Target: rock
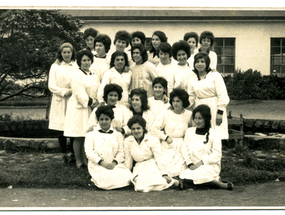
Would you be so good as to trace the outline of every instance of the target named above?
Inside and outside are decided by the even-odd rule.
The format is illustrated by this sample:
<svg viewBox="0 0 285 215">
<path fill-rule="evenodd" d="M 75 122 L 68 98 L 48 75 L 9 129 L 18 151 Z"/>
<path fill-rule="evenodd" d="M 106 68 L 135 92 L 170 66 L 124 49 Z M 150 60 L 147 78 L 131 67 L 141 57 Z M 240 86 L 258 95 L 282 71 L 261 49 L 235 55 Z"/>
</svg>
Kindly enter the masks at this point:
<svg viewBox="0 0 285 215">
<path fill-rule="evenodd" d="M 255 120 L 253 119 L 246 119 L 245 122 L 245 126 L 251 128 L 253 127 L 254 123 Z"/>
<path fill-rule="evenodd" d="M 285 131 L 285 121 L 281 121 L 280 123 L 280 127 L 281 131 Z"/>
<path fill-rule="evenodd" d="M 279 124 L 280 126 L 280 121 L 274 121 L 272 125 L 272 129 L 274 130 L 278 130 Z"/>
<path fill-rule="evenodd" d="M 256 127 L 257 128 L 262 128 L 263 126 L 263 125 L 262 121 L 258 120 L 254 123 L 255 128 Z"/>
</svg>

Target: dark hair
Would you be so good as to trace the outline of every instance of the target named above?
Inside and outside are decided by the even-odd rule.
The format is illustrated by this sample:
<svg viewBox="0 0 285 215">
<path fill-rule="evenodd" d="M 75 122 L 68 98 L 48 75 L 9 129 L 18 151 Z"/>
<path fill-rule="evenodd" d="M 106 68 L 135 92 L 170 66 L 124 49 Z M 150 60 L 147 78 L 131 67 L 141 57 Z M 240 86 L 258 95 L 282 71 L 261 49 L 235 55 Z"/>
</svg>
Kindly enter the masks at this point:
<svg viewBox="0 0 285 215">
<path fill-rule="evenodd" d="M 86 37 L 92 36 L 95 40 L 95 38 L 98 34 L 99 32 L 93 28 L 89 28 L 85 30 L 83 34 L 83 39 L 85 40 L 88 38 Z"/>
<path fill-rule="evenodd" d="M 142 126 L 143 129 L 145 133 L 147 132 L 146 127 L 146 121 L 142 116 L 138 115 L 135 115 L 129 119 L 127 123 L 127 125 L 131 130 L 131 128 L 133 124 L 137 123 Z"/>
<path fill-rule="evenodd" d="M 141 88 L 137 88 L 132 90 L 129 97 L 130 97 L 130 101 L 134 95 L 135 95 L 139 96 L 142 104 L 141 107 L 142 111 L 145 111 L 149 109 L 148 102 L 147 91 Z M 130 110 L 133 111 L 135 110 L 133 108 L 131 104 L 130 106 Z"/>
<path fill-rule="evenodd" d="M 99 122 L 99 119 L 102 114 L 104 114 L 110 117 L 111 120 L 115 119 L 114 118 L 114 112 L 111 106 L 106 105 L 98 107 L 96 111 L 95 112 L 96 117 Z"/>
<path fill-rule="evenodd" d="M 166 53 L 168 53 L 170 58 L 171 56 L 172 58 L 172 48 L 170 44 L 166 42 L 161 42 L 161 43 L 158 48 L 158 53 L 160 51 Z"/>
<path fill-rule="evenodd" d="M 183 39 L 185 39 L 183 40 L 187 42 L 189 38 L 194 38 L 196 42 L 196 48 L 198 45 L 198 34 L 195 32 L 189 32 L 185 33 L 185 34 Z"/>
<path fill-rule="evenodd" d="M 211 70 L 210 66 L 209 68 L 210 64 L 210 59 L 208 54 L 204 52 L 201 52 L 197 53 L 194 57 L 194 70 L 193 70 L 196 75 L 197 75 L 198 79 L 199 80 L 200 80 L 199 73 L 197 69 L 196 70 L 195 65 L 198 59 L 204 59 L 206 64 L 206 73 L 209 73 Z"/>
<path fill-rule="evenodd" d="M 111 56 L 110 64 L 110 68 L 114 67 L 114 64 L 116 57 L 121 56 L 123 56 L 125 60 L 125 66 L 123 67 L 128 67 L 129 65 L 128 57 L 126 53 L 121 51 L 115 51 Z"/>
<path fill-rule="evenodd" d="M 133 52 L 135 49 L 139 49 L 141 57 L 142 57 L 142 63 L 146 62 L 148 60 L 148 56 L 145 46 L 142 44 L 138 44 L 134 45 L 131 49 L 131 53 L 132 59 L 134 62 L 133 56 Z"/>
<path fill-rule="evenodd" d="M 77 63 L 80 68 L 81 66 L 81 61 L 84 55 L 88 56 L 90 58 L 91 62 L 91 64 L 93 63 L 94 59 L 93 55 L 89 50 L 85 49 L 80 51 L 79 51 L 77 55 Z"/>
<path fill-rule="evenodd" d="M 170 94 L 170 100 L 169 102 L 171 105 L 173 109 L 172 101 L 173 102 L 174 97 L 178 97 L 183 103 L 183 108 L 187 108 L 190 104 L 189 100 L 189 96 L 187 92 L 183 89 L 179 88 L 174 88 L 172 92 Z"/>
<path fill-rule="evenodd" d="M 142 44 L 143 44 L 144 46 L 146 37 L 144 33 L 140 31 L 135 31 L 137 32 L 133 32 L 131 36 L 132 39 L 136 37 L 140 39 Z"/>
<path fill-rule="evenodd" d="M 62 54 L 61 54 L 63 50 L 63 48 L 71 48 L 72 55 L 71 60 L 71 61 L 75 61 L 76 57 L 76 52 L 75 50 L 73 45 L 69 42 L 66 42 L 66 41 L 62 43 L 57 53 L 57 60 L 60 62 L 64 61 L 63 60 Z M 70 43 L 73 47 L 72 49 L 70 46 L 61 46 L 65 43 Z"/>
<path fill-rule="evenodd" d="M 118 39 L 125 41 L 126 41 L 127 46 L 126 44 L 126 46 L 127 48 L 131 41 L 131 36 L 127 31 L 123 30 L 119 31 L 118 31 L 115 36 L 114 45 Z"/>
<path fill-rule="evenodd" d="M 103 43 L 103 44 L 105 48 L 105 51 L 107 54 L 110 49 L 111 44 L 111 40 L 109 36 L 105 34 L 100 34 L 98 35 L 97 35 L 94 41 L 94 48 L 96 44 L 96 42 L 100 42 Z"/>
<path fill-rule="evenodd" d="M 158 36 L 162 43 L 163 42 L 167 42 L 167 38 L 164 32 L 160 31 L 155 31 L 152 36 L 153 37 L 154 35 Z M 150 44 L 150 48 L 149 52 L 152 53 L 156 51 L 152 44 L 152 41 Z"/>
<path fill-rule="evenodd" d="M 123 89 L 122 88 L 122 87 L 116 84 L 107 84 L 104 88 L 104 93 L 103 98 L 106 103 L 107 103 L 107 98 L 109 93 L 113 91 L 116 91 L 118 94 L 118 100 L 121 100 L 122 96 Z"/>
<path fill-rule="evenodd" d="M 210 46 L 211 48 L 214 43 L 215 39 L 215 38 L 212 32 L 208 31 L 203 31 L 200 36 L 200 41 L 199 41 L 201 45 L 202 40 L 206 38 L 209 38 L 211 41 L 211 45 Z"/>
<path fill-rule="evenodd" d="M 187 55 L 187 59 L 189 58 L 191 54 L 190 51 L 190 46 L 186 41 L 182 40 L 181 40 L 177 42 L 172 45 L 172 55 L 175 60 L 177 60 L 177 54 L 179 50 L 181 50 L 185 51 Z"/>
<path fill-rule="evenodd" d="M 166 95 L 167 93 L 167 89 L 168 91 L 167 84 L 168 83 L 166 79 L 162 77 L 157 77 L 153 80 L 152 85 L 152 87 L 156 86 L 154 85 L 160 83 L 165 90 Z"/>
<path fill-rule="evenodd" d="M 193 110 L 192 115 L 193 120 L 194 120 L 195 114 L 199 112 L 202 116 L 205 122 L 205 125 L 206 135 L 207 133 L 206 137 L 206 141 L 204 143 L 206 144 L 208 142 L 209 138 L 209 132 L 211 125 L 211 110 L 209 106 L 205 105 L 200 105 L 198 106 Z"/>
</svg>

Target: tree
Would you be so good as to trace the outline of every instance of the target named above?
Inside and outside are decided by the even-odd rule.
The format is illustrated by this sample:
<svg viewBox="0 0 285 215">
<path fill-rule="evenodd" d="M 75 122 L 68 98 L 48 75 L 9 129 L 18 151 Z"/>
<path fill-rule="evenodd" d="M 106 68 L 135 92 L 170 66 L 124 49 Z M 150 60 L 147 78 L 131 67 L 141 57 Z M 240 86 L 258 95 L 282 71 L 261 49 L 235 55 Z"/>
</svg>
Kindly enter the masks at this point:
<svg viewBox="0 0 285 215">
<path fill-rule="evenodd" d="M 57 52 L 60 44 L 64 41 L 68 41 L 72 43 L 77 51 L 82 48 L 84 43 L 80 29 L 83 23 L 79 20 L 69 15 L 64 14 L 56 10 L 2 10 L 0 13 L 0 96 L 0 102 L 17 96 L 30 98 L 41 97 L 45 97 L 50 95 L 47 85 L 47 80 L 49 71 L 51 64 L 55 61 Z"/>
</svg>

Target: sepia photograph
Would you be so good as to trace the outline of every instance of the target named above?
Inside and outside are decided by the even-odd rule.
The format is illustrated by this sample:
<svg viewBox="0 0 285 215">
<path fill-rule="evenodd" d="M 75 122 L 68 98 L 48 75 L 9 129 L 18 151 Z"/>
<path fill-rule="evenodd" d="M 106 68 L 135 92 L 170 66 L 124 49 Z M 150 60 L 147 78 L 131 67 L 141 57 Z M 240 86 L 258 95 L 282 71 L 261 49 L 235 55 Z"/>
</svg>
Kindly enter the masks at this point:
<svg viewBox="0 0 285 215">
<path fill-rule="evenodd" d="M 108 0 L 100 2 L 59 1 L 41 2 L 34 1 L 22 2 L 12 0 L 0 3 L 0 213 L 25 213 L 38 212 L 61 213 L 146 213 L 165 214 L 243 213 L 261 215 L 271 213 L 280 215 L 285 209 L 285 3 L 279 1 L 263 2 L 227 2 L 223 1 L 183 2 L 148 1 L 138 2 L 116 2 Z"/>
</svg>

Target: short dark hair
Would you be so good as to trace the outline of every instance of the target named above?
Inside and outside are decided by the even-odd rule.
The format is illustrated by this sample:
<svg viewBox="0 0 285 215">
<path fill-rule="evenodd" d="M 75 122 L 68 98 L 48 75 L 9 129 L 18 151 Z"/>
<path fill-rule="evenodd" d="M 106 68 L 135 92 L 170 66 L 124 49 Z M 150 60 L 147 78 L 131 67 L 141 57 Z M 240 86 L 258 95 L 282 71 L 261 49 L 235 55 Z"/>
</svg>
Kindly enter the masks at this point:
<svg viewBox="0 0 285 215">
<path fill-rule="evenodd" d="M 100 34 L 98 35 L 97 35 L 94 41 L 94 47 L 96 44 L 96 42 L 100 42 L 103 43 L 103 44 L 105 48 L 105 51 L 107 54 L 110 49 L 111 43 L 111 39 L 108 35 L 104 34 Z"/>
<path fill-rule="evenodd" d="M 134 62 L 133 56 L 133 52 L 135 49 L 139 49 L 140 53 L 140 54 L 142 57 L 142 61 L 143 61 L 142 63 L 146 62 L 148 60 L 148 56 L 145 46 L 142 44 L 138 44 L 134 45 L 131 49 L 131 53 L 132 59 Z"/>
<path fill-rule="evenodd" d="M 113 91 L 116 91 L 118 94 L 118 100 L 121 100 L 122 96 L 123 89 L 122 88 L 122 87 L 117 84 L 107 84 L 104 88 L 104 93 L 103 98 L 106 103 L 107 103 L 107 98 L 109 93 Z"/>
<path fill-rule="evenodd" d="M 175 42 L 172 46 L 172 55 L 175 60 L 177 60 L 177 54 L 179 50 L 181 50 L 185 51 L 187 55 L 187 59 L 189 58 L 191 54 L 190 51 L 190 46 L 186 41 L 182 40 L 181 40 L 177 42 Z"/>
<path fill-rule="evenodd" d="M 128 45 L 129 45 L 131 41 L 131 36 L 129 32 L 128 34 L 128 32 L 124 30 L 121 30 L 117 32 L 115 36 L 114 44 L 116 44 L 116 41 L 119 39 L 127 42 L 125 43 L 127 44 L 126 47 L 128 47 Z"/>
<path fill-rule="evenodd" d="M 197 69 L 196 70 L 195 65 L 198 59 L 204 59 L 206 64 L 206 71 L 208 74 L 211 70 L 210 65 L 210 59 L 208 54 L 204 52 L 201 52 L 197 53 L 194 57 L 194 70 L 193 70 L 196 75 L 197 75 L 198 79 L 199 80 L 200 80 L 199 73 Z"/>
<path fill-rule="evenodd" d="M 142 111 L 145 111 L 149 109 L 148 102 L 147 91 L 141 88 L 137 88 L 132 90 L 129 97 L 130 97 L 131 100 L 134 95 L 138 95 L 140 98 L 142 105 L 141 107 Z M 131 111 L 135 111 L 134 110 L 132 106 L 131 104 L 130 109 Z"/>
<path fill-rule="evenodd" d="M 102 114 L 104 114 L 110 117 L 111 120 L 115 119 L 114 118 L 114 112 L 111 106 L 106 105 L 98 107 L 96 111 L 95 112 L 96 117 L 99 122 L 99 119 Z"/>
<path fill-rule="evenodd" d="M 183 103 L 183 107 L 186 108 L 190 105 L 189 99 L 189 95 L 188 94 L 184 89 L 178 88 L 174 88 L 172 92 L 170 94 L 170 100 L 169 102 L 171 105 L 173 109 L 172 101 L 173 102 L 174 97 L 178 97 Z"/>
<path fill-rule="evenodd" d="M 57 58 L 59 62 L 62 62 L 63 60 L 62 54 L 61 54 L 63 50 L 63 48 L 71 48 L 72 55 L 71 60 L 71 61 L 75 61 L 76 57 L 76 52 L 74 46 L 69 42 L 66 42 L 66 41 L 62 43 L 57 53 Z M 72 49 L 70 46 L 61 46 L 65 43 L 70 43 L 73 47 Z"/>
<path fill-rule="evenodd" d="M 131 130 L 132 125 L 136 123 L 137 123 L 142 126 L 143 130 L 146 131 L 146 121 L 142 116 L 138 115 L 135 115 L 129 119 L 127 125 Z"/>
<path fill-rule="evenodd" d="M 142 44 L 143 44 L 144 46 L 146 37 L 144 33 L 140 31 L 135 31 L 137 32 L 133 32 L 131 36 L 132 39 L 136 37 L 140 39 Z"/>
<path fill-rule="evenodd" d="M 172 48 L 170 44 L 166 42 L 161 42 L 161 43 L 158 48 L 158 50 L 162 52 L 170 54 L 169 55 L 169 57 L 172 57 Z"/>
<path fill-rule="evenodd" d="M 166 92 L 165 92 L 167 95 L 167 89 L 168 91 L 167 84 L 168 83 L 166 79 L 162 77 L 157 77 L 153 80 L 152 85 L 152 87 L 156 86 L 154 85 L 160 83 L 162 85 Z"/>
<path fill-rule="evenodd" d="M 91 62 L 91 64 L 92 64 L 94 60 L 94 56 L 93 55 L 89 50 L 85 49 L 80 51 L 79 51 L 77 55 L 77 63 L 80 68 L 81 66 L 81 61 L 84 55 L 88 56 L 90 58 Z"/>
<path fill-rule="evenodd" d="M 183 39 L 185 39 L 183 40 L 187 42 L 189 38 L 194 38 L 196 42 L 196 48 L 198 45 L 198 34 L 195 32 L 189 32 L 185 33 L 185 34 Z"/>
<path fill-rule="evenodd" d="M 158 36 L 162 43 L 163 42 L 167 42 L 167 38 L 164 32 L 160 31 L 155 31 L 152 36 L 153 38 L 154 35 Z M 150 51 L 149 49 L 150 53 L 152 53 L 156 51 L 151 42 L 150 45 Z"/>
<path fill-rule="evenodd" d="M 123 56 L 125 60 L 125 66 L 123 67 L 128 67 L 129 65 L 128 57 L 126 53 L 121 51 L 115 51 L 111 56 L 110 64 L 110 68 L 114 67 L 114 64 L 116 57 L 121 56 Z"/>
<path fill-rule="evenodd" d="M 209 38 L 211 41 L 211 46 L 209 47 L 212 47 L 214 43 L 215 39 L 214 35 L 213 34 L 211 31 L 203 31 L 200 35 L 200 41 L 199 41 L 201 45 L 201 41 L 206 38 Z"/>
<path fill-rule="evenodd" d="M 83 39 L 86 40 L 88 36 L 89 37 L 90 36 L 94 38 L 94 40 L 97 35 L 98 35 L 99 31 L 98 31 L 93 28 L 89 28 L 85 30 L 83 34 Z"/>
</svg>

